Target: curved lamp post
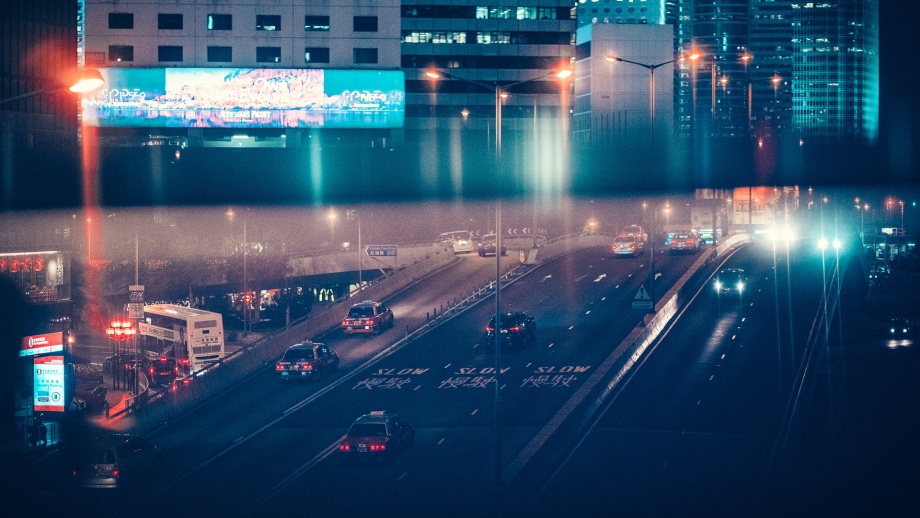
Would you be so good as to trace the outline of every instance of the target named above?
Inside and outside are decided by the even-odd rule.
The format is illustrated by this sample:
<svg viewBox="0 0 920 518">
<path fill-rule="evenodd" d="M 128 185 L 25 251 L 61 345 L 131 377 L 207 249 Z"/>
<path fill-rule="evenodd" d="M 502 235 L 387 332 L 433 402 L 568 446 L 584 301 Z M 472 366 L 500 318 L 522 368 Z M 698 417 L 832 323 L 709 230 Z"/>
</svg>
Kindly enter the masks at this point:
<svg viewBox="0 0 920 518">
<path fill-rule="evenodd" d="M 494 480 L 497 485 L 501 483 L 502 478 L 501 455 L 501 437 L 499 423 L 500 393 L 501 386 L 499 380 L 501 370 L 500 359 L 501 337 L 501 319 L 502 315 L 500 297 L 501 263 L 501 203 L 500 198 L 496 192 L 495 236 L 496 262 L 495 295 L 495 368 L 495 390 L 493 410 L 493 423 L 495 444 L 494 449 Z M 557 70 L 547 72 L 531 79 L 504 84 L 495 83 L 491 84 L 455 76 L 435 68 L 426 69 L 425 75 L 432 80 L 455 80 L 476 85 L 486 90 L 494 91 L 495 107 L 495 140 L 496 162 L 499 168 L 496 174 L 500 174 L 503 169 L 501 149 L 502 141 L 502 100 L 508 97 L 508 91 L 511 87 L 552 77 L 564 80 L 573 74 L 569 67 L 562 67 Z"/>
<path fill-rule="evenodd" d="M 59 91 L 66 90 L 75 93 L 85 93 L 93 90 L 103 85 L 104 81 L 99 71 L 91 68 L 82 68 L 77 72 L 76 76 L 69 85 L 55 85 L 17 96 L 0 100 L 0 105 L 6 104 L 26 99 L 43 94 L 50 93 L 55 93 Z"/>
<path fill-rule="evenodd" d="M 654 141 L 655 115 L 655 82 L 654 75 L 655 69 L 675 62 L 681 59 L 680 57 L 656 64 L 647 64 L 625 59 L 613 55 L 609 55 L 605 58 L 609 63 L 622 62 L 627 63 L 646 68 L 649 72 L 649 80 L 650 88 L 649 92 L 651 131 L 651 137 Z"/>
</svg>

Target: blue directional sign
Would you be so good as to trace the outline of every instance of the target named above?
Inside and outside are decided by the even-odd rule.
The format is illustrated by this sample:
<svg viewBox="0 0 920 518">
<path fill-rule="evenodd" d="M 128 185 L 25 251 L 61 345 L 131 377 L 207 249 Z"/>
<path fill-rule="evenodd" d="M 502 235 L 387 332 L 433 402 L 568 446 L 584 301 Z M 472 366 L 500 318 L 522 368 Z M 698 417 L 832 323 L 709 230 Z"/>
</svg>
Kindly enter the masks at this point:
<svg viewBox="0 0 920 518">
<path fill-rule="evenodd" d="M 369 245 L 364 248 L 365 255 L 372 257 L 397 257 L 398 245 Z"/>
</svg>

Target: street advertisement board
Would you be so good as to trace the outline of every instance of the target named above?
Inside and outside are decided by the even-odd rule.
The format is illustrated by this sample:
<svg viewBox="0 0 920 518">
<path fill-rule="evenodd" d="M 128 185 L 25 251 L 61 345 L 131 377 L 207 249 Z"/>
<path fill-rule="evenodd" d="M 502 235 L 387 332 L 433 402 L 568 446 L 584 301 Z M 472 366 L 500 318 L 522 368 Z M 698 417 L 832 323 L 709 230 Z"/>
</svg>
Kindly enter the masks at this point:
<svg viewBox="0 0 920 518">
<path fill-rule="evenodd" d="M 19 352 L 20 357 L 31 356 L 63 351 L 63 332 L 50 333 L 23 337 L 21 348 Z"/>
<path fill-rule="evenodd" d="M 64 412 L 65 408 L 64 391 L 64 356 L 43 356 L 34 358 L 33 363 L 34 372 L 33 409 L 37 412 Z"/>
<path fill-rule="evenodd" d="M 403 126 L 404 116 L 405 80 L 403 71 L 388 70 L 262 69 L 258 68 L 101 68 L 100 72 L 105 82 L 103 87 L 83 98 L 83 119 L 87 124 L 104 127 L 258 128 L 397 128 Z"/>
</svg>

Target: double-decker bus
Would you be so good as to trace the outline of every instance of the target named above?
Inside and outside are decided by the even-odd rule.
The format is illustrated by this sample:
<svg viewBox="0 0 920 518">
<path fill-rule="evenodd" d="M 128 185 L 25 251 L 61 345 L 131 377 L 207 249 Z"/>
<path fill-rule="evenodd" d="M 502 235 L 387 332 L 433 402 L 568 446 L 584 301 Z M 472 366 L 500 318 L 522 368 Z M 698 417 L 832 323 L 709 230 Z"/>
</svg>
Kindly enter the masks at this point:
<svg viewBox="0 0 920 518">
<path fill-rule="evenodd" d="M 178 365 L 188 365 L 189 372 L 195 372 L 220 359 L 225 356 L 225 346 L 221 314 L 182 306 L 167 304 L 157 304 L 144 306 L 144 322 L 139 324 L 140 335 L 156 338 L 158 342 L 171 342 L 163 346 L 157 347 L 158 352 L 175 358 Z"/>
</svg>

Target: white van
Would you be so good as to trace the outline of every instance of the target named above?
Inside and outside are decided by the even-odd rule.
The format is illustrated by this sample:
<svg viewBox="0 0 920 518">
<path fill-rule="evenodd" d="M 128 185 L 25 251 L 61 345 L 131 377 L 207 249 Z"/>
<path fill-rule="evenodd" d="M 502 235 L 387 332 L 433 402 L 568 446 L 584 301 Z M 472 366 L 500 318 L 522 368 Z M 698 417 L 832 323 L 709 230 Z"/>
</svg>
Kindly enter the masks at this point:
<svg viewBox="0 0 920 518">
<path fill-rule="evenodd" d="M 476 251 L 476 236 L 470 231 L 454 231 L 450 232 L 446 232 L 439 235 L 437 242 L 443 244 L 449 244 L 452 246 L 455 253 L 470 253 Z"/>
</svg>

